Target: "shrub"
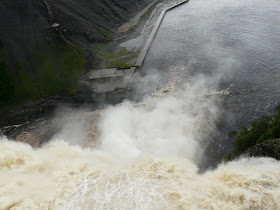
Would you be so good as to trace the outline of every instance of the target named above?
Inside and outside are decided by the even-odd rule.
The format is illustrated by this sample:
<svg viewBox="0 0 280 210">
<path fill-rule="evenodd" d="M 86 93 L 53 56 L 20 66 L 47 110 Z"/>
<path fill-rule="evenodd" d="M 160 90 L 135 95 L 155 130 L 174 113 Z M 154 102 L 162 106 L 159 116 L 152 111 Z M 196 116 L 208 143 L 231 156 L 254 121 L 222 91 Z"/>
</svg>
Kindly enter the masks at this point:
<svg viewBox="0 0 280 210">
<path fill-rule="evenodd" d="M 266 132 L 270 129 L 270 125 L 272 118 L 271 116 L 262 116 L 262 117 L 252 122 L 252 126 L 249 130 L 244 127 L 237 133 L 234 145 L 234 154 L 238 155 L 242 153 L 247 149 L 250 147 L 255 145 L 259 138 Z"/>
<path fill-rule="evenodd" d="M 235 138 L 233 150 L 233 154 L 229 154 L 224 156 L 224 160 L 227 161 L 239 156 L 239 155 L 243 153 L 249 148 L 259 143 L 265 142 L 265 141 L 276 138 L 280 138 L 280 105 L 275 108 L 277 112 L 276 114 L 272 116 L 268 116 L 266 115 L 259 118 L 252 122 L 250 130 L 244 127 L 243 127 L 238 131 L 231 131 L 230 130 L 229 135 L 231 138 Z"/>
</svg>

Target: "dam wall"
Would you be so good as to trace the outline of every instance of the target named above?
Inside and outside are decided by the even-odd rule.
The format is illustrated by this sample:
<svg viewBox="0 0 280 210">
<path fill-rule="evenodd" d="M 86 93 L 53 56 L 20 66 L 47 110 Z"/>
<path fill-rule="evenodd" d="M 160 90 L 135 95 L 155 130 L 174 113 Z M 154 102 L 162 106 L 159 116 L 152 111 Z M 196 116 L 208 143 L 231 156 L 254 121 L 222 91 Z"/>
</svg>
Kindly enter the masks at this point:
<svg viewBox="0 0 280 210">
<path fill-rule="evenodd" d="M 146 43 L 140 53 L 136 62 L 136 66 L 128 67 L 130 68 L 117 68 L 117 67 L 106 69 L 102 69 L 98 70 L 93 73 L 93 70 L 89 75 L 89 81 L 91 85 L 96 93 L 103 93 L 112 92 L 116 90 L 121 90 L 119 89 L 125 90 L 129 85 L 132 79 L 133 75 L 136 70 L 140 69 L 145 59 L 153 41 L 165 16 L 167 12 L 180 6 L 188 2 L 190 0 L 185 0 L 178 2 L 173 5 L 168 7 L 162 11 Z M 123 75 L 121 79 L 116 75 Z M 112 72 L 109 75 L 108 72 Z"/>
<path fill-rule="evenodd" d="M 178 7 L 179 6 L 188 2 L 190 0 L 184 0 L 180 2 L 163 10 L 160 15 L 149 37 L 144 47 L 139 55 L 138 59 L 136 63 L 136 66 L 140 67 L 143 63 L 153 41 L 156 35 L 163 20 L 167 12 Z"/>
</svg>

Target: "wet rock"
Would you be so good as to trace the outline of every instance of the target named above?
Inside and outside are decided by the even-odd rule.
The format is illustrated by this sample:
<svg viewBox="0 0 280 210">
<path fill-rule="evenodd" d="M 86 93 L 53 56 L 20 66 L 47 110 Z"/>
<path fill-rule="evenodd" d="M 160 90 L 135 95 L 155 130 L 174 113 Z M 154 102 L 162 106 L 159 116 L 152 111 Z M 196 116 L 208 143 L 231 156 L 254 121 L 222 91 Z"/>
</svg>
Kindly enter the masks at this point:
<svg viewBox="0 0 280 210">
<path fill-rule="evenodd" d="M 35 148 L 38 147 L 39 147 L 40 143 L 40 138 L 38 134 L 30 132 L 24 132 L 16 138 L 15 141 L 29 144 L 30 145 Z"/>
</svg>

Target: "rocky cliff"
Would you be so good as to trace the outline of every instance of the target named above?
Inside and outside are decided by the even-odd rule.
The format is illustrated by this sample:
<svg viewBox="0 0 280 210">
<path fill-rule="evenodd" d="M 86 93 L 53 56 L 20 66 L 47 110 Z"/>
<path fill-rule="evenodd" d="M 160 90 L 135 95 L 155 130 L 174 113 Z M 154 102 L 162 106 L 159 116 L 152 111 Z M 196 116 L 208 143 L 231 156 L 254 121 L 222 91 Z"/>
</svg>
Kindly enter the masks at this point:
<svg viewBox="0 0 280 210">
<path fill-rule="evenodd" d="M 39 46 L 44 42 L 50 41 L 51 25 L 56 26 L 59 24 L 58 28 L 64 33 L 67 38 L 75 42 L 88 41 L 94 42 L 97 41 L 104 41 L 108 40 L 112 37 L 114 29 L 132 17 L 153 0 L 23 0 L 1 0 L 0 5 L 0 38 L 9 52 L 9 55 L 13 55 L 19 57 Z"/>
</svg>

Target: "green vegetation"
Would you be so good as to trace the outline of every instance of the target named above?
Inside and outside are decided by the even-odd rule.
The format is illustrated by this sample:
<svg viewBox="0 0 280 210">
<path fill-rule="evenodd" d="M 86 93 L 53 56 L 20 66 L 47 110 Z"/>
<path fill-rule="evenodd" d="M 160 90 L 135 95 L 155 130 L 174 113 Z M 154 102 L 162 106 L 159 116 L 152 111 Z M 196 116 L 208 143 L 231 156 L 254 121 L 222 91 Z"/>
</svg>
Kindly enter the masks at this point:
<svg viewBox="0 0 280 210">
<path fill-rule="evenodd" d="M 86 60 L 87 55 L 84 50 L 70 43 L 61 35 L 54 35 L 52 44 L 47 44 L 43 46 L 30 56 L 24 61 L 11 61 L 6 59 L 5 51 L 1 42 L 0 43 L 0 108 L 0 116 L 10 110 L 12 106 L 24 103 L 31 100 L 36 100 L 41 98 L 45 98 L 56 95 L 72 95 L 78 92 L 80 88 L 79 79 L 85 70 Z M 115 48 L 112 42 L 107 43 L 100 43 L 96 45 L 97 58 L 99 61 L 99 68 L 103 68 L 115 66 L 122 67 L 128 67 L 136 64 L 134 61 L 137 57 L 140 51 L 134 52 L 123 49 L 114 50 Z"/>
<path fill-rule="evenodd" d="M 136 65 L 134 60 L 139 56 L 140 51 L 134 52 L 132 52 L 124 48 L 118 50 L 114 50 L 114 46 L 112 42 L 108 42 L 110 43 L 101 43 L 96 45 L 96 47 L 97 57 L 100 62 L 98 68 L 118 67 L 127 67 Z"/>
<path fill-rule="evenodd" d="M 111 29 L 108 29 L 100 28 L 101 32 L 107 36 L 107 37 L 111 39 L 113 37 L 114 33 Z"/>
<path fill-rule="evenodd" d="M 263 116 L 256 120 L 252 122 L 252 125 L 250 129 L 246 129 L 244 126 L 240 131 L 233 131 L 229 132 L 229 136 L 231 137 L 235 137 L 235 140 L 232 155 L 231 153 L 224 156 L 224 160 L 227 161 L 233 159 L 237 157 L 243 153 L 249 148 L 257 144 L 265 142 L 271 139 L 278 138 L 280 138 L 280 105 L 275 108 L 275 109 L 277 113 L 275 115 L 271 116 Z M 274 152 L 278 153 L 278 150 Z"/>
<path fill-rule="evenodd" d="M 22 62 L 16 61 L 8 65 L 4 58 L 4 51 L 1 43 L 0 54 L 0 72 L 1 76 L 0 81 L 0 101 L 1 109 L 11 104 L 16 104 L 21 103 L 27 100 L 33 100 L 60 94 L 67 95 L 76 93 L 80 87 L 78 79 L 84 71 L 86 62 L 86 55 L 85 51 L 78 47 L 69 43 L 65 38 L 59 35 L 55 35 L 53 38 L 53 43 L 48 45 L 43 46 L 35 53 L 29 57 L 28 61 Z"/>
</svg>

